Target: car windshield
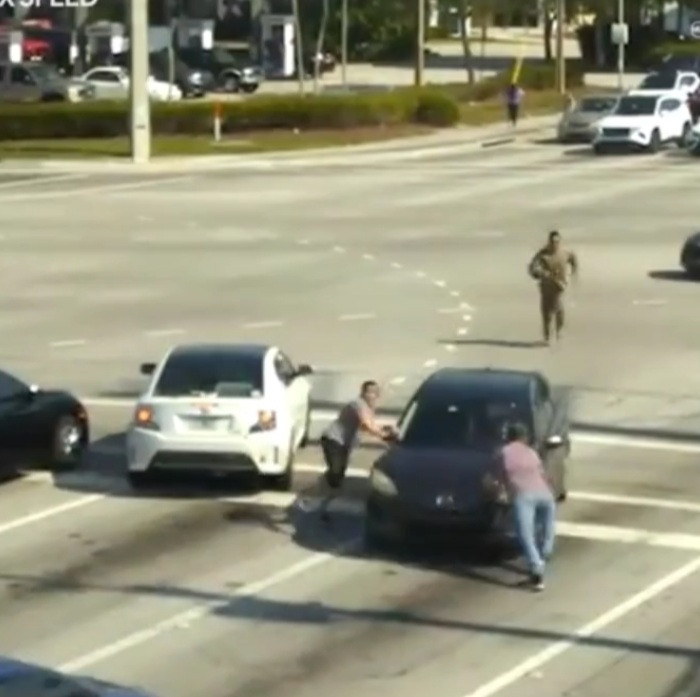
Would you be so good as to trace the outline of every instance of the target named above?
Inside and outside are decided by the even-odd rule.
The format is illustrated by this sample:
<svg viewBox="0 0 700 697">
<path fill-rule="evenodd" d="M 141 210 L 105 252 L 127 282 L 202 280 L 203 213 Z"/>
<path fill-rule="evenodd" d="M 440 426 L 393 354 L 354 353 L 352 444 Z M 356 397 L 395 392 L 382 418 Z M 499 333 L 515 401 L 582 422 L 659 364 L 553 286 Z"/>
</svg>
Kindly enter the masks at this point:
<svg viewBox="0 0 700 697">
<path fill-rule="evenodd" d="M 638 115 L 651 115 L 655 112 L 657 101 L 656 97 L 628 96 L 621 99 L 614 113 L 618 115 L 627 115 L 631 116 Z"/>
<path fill-rule="evenodd" d="M 581 101 L 578 107 L 578 111 L 589 113 L 599 113 L 611 110 L 616 104 L 618 100 L 615 98 L 588 98 Z"/>
<path fill-rule="evenodd" d="M 422 448 L 491 448 L 503 442 L 507 425 L 517 421 L 528 423 L 526 407 L 518 402 L 498 399 L 431 399 L 423 400 L 417 399 L 407 410 L 406 417 L 401 425 L 400 441 L 403 446 Z"/>
<path fill-rule="evenodd" d="M 255 391 L 263 393 L 263 368 L 261 356 L 244 356 L 237 354 L 214 353 L 210 354 L 191 354 L 183 353 L 171 355 L 160 376 L 153 392 L 154 396 L 172 397 L 187 396 L 195 394 L 216 394 L 224 391 L 231 396 L 234 392 L 240 396 L 251 396 Z"/>
<path fill-rule="evenodd" d="M 47 64 L 37 63 L 28 67 L 29 72 L 33 75 L 36 80 L 40 82 L 46 82 L 60 80 L 62 79 L 62 77 L 55 67 Z"/>
<path fill-rule="evenodd" d="M 644 78 L 639 87 L 641 89 L 651 89 L 668 90 L 673 88 L 676 83 L 676 74 L 672 72 L 664 72 L 662 73 L 653 73 Z"/>
</svg>

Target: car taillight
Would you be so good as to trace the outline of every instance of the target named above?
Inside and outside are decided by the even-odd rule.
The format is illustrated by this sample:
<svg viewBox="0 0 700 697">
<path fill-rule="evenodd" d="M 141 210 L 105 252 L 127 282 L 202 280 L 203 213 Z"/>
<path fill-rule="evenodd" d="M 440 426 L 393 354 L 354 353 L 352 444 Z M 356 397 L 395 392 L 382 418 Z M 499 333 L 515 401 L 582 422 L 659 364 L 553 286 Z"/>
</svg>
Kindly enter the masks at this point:
<svg viewBox="0 0 700 697">
<path fill-rule="evenodd" d="M 258 414 L 258 420 L 251 430 L 255 432 L 273 430 L 277 427 L 276 414 L 274 411 L 260 411 Z"/>
<path fill-rule="evenodd" d="M 136 409 L 134 416 L 134 424 L 138 427 L 148 429 L 156 430 L 160 427 L 155 420 L 153 409 L 151 407 L 144 405 L 139 405 Z"/>
</svg>

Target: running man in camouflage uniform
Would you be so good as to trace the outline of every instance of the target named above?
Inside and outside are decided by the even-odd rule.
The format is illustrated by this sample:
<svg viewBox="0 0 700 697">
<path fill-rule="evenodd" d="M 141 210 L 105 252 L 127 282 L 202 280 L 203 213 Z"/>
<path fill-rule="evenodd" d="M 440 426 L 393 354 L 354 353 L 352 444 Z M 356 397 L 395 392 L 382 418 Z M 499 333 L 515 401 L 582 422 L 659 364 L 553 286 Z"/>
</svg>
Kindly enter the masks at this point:
<svg viewBox="0 0 700 697">
<path fill-rule="evenodd" d="M 543 338 L 545 344 L 550 345 L 552 320 L 554 319 L 556 337 L 559 341 L 564 325 L 565 315 L 563 303 L 563 296 L 568 283 L 568 270 L 570 269 L 573 277 L 577 278 L 579 266 L 577 258 L 575 254 L 562 248 L 561 243 L 561 237 L 558 231 L 553 231 L 549 234 L 547 244 L 534 255 L 528 267 L 529 275 L 537 280 L 539 285 Z"/>
</svg>

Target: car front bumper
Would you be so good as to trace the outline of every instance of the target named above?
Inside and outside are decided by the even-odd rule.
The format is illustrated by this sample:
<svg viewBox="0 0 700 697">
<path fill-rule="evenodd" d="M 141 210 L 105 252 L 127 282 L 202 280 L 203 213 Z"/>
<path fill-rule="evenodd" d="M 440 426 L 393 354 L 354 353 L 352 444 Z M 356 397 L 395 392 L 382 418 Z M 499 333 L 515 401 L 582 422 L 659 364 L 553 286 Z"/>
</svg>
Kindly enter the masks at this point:
<svg viewBox="0 0 700 697">
<path fill-rule="evenodd" d="M 564 127 L 559 127 L 557 135 L 559 140 L 562 142 L 575 143 L 591 143 L 596 134 L 595 129 L 590 126 L 584 126 L 568 125 Z"/>
<path fill-rule="evenodd" d="M 618 135 L 596 134 L 592 140 L 593 144 L 596 148 L 611 151 L 640 151 L 648 149 L 651 145 L 651 134 L 641 131 L 632 131 L 625 135 Z"/>
<path fill-rule="evenodd" d="M 126 442 L 127 465 L 130 472 L 158 471 L 215 473 L 220 474 L 250 474 L 275 475 L 285 473 L 288 461 L 288 446 L 282 446 L 283 439 L 275 432 L 253 434 L 247 437 L 243 436 L 209 437 L 189 435 L 185 437 L 142 428 L 133 428 L 127 433 Z"/>
<path fill-rule="evenodd" d="M 458 539 L 462 536 L 469 538 L 488 538 L 509 537 L 513 531 L 513 523 L 509 508 L 490 501 L 484 501 L 467 508 L 447 509 L 436 506 L 430 507 L 408 503 L 400 498 L 370 494 L 367 503 L 366 512 L 367 522 L 376 536 L 399 542 L 438 537 L 448 539 Z"/>
</svg>

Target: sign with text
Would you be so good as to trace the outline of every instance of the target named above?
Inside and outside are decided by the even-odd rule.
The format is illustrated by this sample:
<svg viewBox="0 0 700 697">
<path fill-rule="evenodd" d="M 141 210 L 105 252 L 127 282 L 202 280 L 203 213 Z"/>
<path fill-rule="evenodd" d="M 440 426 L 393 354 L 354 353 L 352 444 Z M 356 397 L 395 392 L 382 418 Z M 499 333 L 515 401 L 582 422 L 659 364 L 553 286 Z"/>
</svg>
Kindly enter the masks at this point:
<svg viewBox="0 0 700 697">
<path fill-rule="evenodd" d="M 690 24 L 690 36 L 695 39 L 700 39 L 700 21 L 695 21 Z"/>
<path fill-rule="evenodd" d="M 0 0 L 0 8 L 21 9 L 53 9 L 84 8 L 93 8 L 100 0 Z"/>
</svg>

